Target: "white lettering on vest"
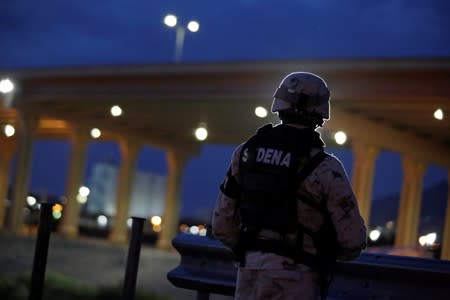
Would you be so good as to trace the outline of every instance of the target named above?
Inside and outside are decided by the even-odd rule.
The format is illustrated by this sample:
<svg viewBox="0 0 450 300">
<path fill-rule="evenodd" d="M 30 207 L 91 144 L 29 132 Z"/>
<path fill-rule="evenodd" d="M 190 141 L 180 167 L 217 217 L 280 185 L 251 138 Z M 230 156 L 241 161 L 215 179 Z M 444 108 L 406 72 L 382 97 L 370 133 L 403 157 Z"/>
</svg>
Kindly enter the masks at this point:
<svg viewBox="0 0 450 300">
<path fill-rule="evenodd" d="M 285 155 L 280 165 L 283 166 L 289 167 L 290 165 L 291 153 L 287 153 L 286 156 Z"/>
<path fill-rule="evenodd" d="M 256 162 L 261 162 L 263 163 L 275 165 L 288 167 L 290 166 L 291 154 L 290 152 L 285 153 L 281 150 L 269 148 L 257 148 L 257 151 Z"/>
<path fill-rule="evenodd" d="M 242 156 L 242 160 L 243 162 L 247 162 L 248 158 L 248 148 L 245 148 Z"/>
<path fill-rule="evenodd" d="M 267 163 L 271 164 L 271 161 L 270 160 L 272 156 L 274 150 L 270 148 L 268 148 L 265 153 L 264 157 L 264 161 L 262 162 Z"/>
</svg>

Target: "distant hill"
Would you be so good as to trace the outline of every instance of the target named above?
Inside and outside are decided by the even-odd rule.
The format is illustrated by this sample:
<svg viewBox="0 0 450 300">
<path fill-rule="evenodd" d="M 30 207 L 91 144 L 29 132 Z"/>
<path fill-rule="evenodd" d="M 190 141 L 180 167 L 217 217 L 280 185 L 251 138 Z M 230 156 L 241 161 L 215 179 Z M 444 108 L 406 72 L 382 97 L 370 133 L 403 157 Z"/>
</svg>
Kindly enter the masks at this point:
<svg viewBox="0 0 450 300">
<path fill-rule="evenodd" d="M 448 183 L 443 181 L 423 191 L 420 221 L 419 226 L 419 234 L 432 232 L 433 231 L 438 233 L 438 237 L 441 237 L 443 228 L 448 197 Z M 401 195 L 397 194 L 373 199 L 371 211 L 370 226 L 384 226 L 388 221 L 397 219 L 400 196 Z"/>
</svg>

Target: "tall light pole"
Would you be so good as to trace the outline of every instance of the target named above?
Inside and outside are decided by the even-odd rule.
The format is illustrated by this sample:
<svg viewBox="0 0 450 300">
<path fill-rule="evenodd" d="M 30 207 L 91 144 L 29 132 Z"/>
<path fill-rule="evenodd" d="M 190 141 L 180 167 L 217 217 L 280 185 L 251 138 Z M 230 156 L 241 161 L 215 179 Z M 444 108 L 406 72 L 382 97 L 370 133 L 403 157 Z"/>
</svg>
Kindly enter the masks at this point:
<svg viewBox="0 0 450 300">
<path fill-rule="evenodd" d="M 181 60 L 184 43 L 186 28 L 191 32 L 196 32 L 198 31 L 200 26 L 198 22 L 193 20 L 188 22 L 187 26 L 186 27 L 182 25 L 178 25 L 178 21 L 176 16 L 170 14 L 165 16 L 164 20 L 164 24 L 168 26 L 169 27 L 176 28 L 176 32 L 175 55 L 175 62 L 180 62 Z"/>
<path fill-rule="evenodd" d="M 8 78 L 5 78 L 0 80 L 0 93 L 4 94 L 4 99 L 3 103 L 6 108 L 10 108 L 12 106 L 13 98 L 15 87 L 14 83 Z"/>
</svg>

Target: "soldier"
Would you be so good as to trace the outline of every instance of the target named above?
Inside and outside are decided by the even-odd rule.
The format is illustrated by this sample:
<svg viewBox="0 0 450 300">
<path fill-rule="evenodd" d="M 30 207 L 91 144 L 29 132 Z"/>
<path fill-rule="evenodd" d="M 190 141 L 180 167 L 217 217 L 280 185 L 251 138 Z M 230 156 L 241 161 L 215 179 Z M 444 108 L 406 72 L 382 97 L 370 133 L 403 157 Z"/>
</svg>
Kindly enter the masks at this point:
<svg viewBox="0 0 450 300">
<path fill-rule="evenodd" d="M 357 258 L 366 245 L 366 228 L 359 211 L 355 197 L 342 164 L 336 157 L 324 151 L 324 143 L 316 129 L 329 119 L 329 90 L 323 79 L 311 73 L 295 72 L 284 78 L 273 96 L 272 112 L 277 114 L 282 123 L 276 126 L 269 124 L 259 129 L 256 134 L 235 149 L 230 166 L 220 189 L 213 213 L 212 227 L 214 236 L 232 249 L 239 263 L 235 299 L 317 299 L 319 294 L 326 299 L 327 278 L 336 260 L 349 260 Z"/>
</svg>

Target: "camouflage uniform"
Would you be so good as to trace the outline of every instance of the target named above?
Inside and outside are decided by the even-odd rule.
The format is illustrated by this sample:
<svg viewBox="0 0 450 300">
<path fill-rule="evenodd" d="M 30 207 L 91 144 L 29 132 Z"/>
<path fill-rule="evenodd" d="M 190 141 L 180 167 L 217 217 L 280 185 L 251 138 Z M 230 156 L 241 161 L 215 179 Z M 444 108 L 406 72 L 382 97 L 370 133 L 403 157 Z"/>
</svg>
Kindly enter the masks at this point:
<svg viewBox="0 0 450 300">
<path fill-rule="evenodd" d="M 299 192 L 309 194 L 309 198 L 319 203 L 324 199 L 337 234 L 338 252 L 336 257 L 340 260 L 350 260 L 358 257 L 366 242 L 366 230 L 363 219 L 360 215 L 355 197 L 342 164 L 336 157 L 330 155 L 325 158 L 303 182 L 299 188 Z M 235 299 L 317 299 L 319 291 L 319 274 L 304 264 L 296 264 L 293 259 L 271 253 L 265 253 L 258 251 L 247 251 L 245 266 L 239 267 Z M 219 192 L 213 214 L 212 227 L 214 236 L 232 249 L 238 241 L 240 232 L 239 228 L 240 222 L 236 213 L 237 200 Z M 297 201 L 298 221 L 305 227 L 316 232 L 324 222 L 324 215 L 301 201 Z M 243 145 L 239 145 L 233 153 L 231 164 L 231 174 L 239 184 L 239 158 Z M 316 250 L 310 237 L 304 234 L 303 249 L 315 255 Z M 318 148 L 311 149 L 311 156 L 318 152 Z M 223 184 L 229 179 L 228 175 Z"/>
</svg>

